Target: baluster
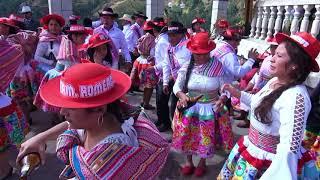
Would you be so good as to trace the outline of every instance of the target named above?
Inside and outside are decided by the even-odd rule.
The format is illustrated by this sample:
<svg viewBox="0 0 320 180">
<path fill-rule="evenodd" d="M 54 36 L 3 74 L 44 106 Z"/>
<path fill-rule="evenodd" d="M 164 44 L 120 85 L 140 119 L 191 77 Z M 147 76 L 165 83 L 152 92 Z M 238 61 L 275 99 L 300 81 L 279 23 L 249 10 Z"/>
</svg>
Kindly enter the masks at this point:
<svg viewBox="0 0 320 180">
<path fill-rule="evenodd" d="M 253 38 L 255 34 L 256 25 L 257 21 L 257 13 L 255 13 L 255 14 L 252 20 L 251 24 L 251 28 L 249 37 Z M 257 12 L 255 10 L 253 12 Z"/>
<path fill-rule="evenodd" d="M 274 33 L 274 37 L 279 31 L 280 33 L 282 22 L 282 18 L 284 7 L 282 6 L 278 6 L 277 9 L 277 16 L 275 24 L 275 29 L 274 27 L 275 32 Z"/>
<path fill-rule="evenodd" d="M 270 14 L 270 7 L 266 7 L 268 6 L 264 7 L 263 17 L 262 26 L 262 30 L 261 34 L 260 39 L 264 40 L 266 37 L 268 25 L 268 21 Z"/>
<path fill-rule="evenodd" d="M 318 33 L 319 35 L 320 25 L 320 5 L 315 5 L 316 10 L 315 17 L 315 18 L 312 24 L 311 32 L 312 36 L 317 37 Z"/>
<path fill-rule="evenodd" d="M 267 38 L 269 38 L 273 35 L 273 31 L 275 23 L 275 17 L 277 13 L 277 7 L 273 6 L 269 9 L 271 9 L 271 12 L 268 24 L 268 29 Z"/>
<path fill-rule="evenodd" d="M 262 16 L 263 7 L 258 7 L 258 13 L 256 27 L 255 36 L 254 38 L 258 39 L 260 37 L 261 31 Z"/>
<path fill-rule="evenodd" d="M 298 32 L 299 24 L 299 19 L 302 15 L 300 11 L 301 10 L 301 6 L 295 5 L 294 8 L 294 12 L 293 17 L 294 15 L 292 22 L 290 32 L 291 30 L 291 34 L 293 34 L 297 32 Z"/>
<path fill-rule="evenodd" d="M 285 6 L 285 12 L 286 10 L 285 15 L 285 17 L 283 21 L 283 25 L 282 28 L 283 32 L 289 31 L 290 29 L 286 29 L 288 25 L 288 28 L 290 27 L 290 19 L 292 8 L 292 6 Z"/>
<path fill-rule="evenodd" d="M 306 32 L 308 31 L 309 23 L 309 17 L 311 14 L 311 12 L 310 12 L 313 7 L 313 5 L 304 5 L 303 7 L 305 11 L 304 14 L 303 20 L 302 20 L 300 28 L 300 32 Z"/>
</svg>

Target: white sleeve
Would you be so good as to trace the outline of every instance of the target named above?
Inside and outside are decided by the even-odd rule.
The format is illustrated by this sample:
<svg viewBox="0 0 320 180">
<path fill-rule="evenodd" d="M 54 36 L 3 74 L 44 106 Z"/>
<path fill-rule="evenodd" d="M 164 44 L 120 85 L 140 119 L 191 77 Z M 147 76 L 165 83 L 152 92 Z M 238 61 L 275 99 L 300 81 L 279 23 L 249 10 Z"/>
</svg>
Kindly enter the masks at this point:
<svg viewBox="0 0 320 180">
<path fill-rule="evenodd" d="M 248 93 L 243 91 L 239 92 L 241 93 L 240 100 L 241 102 L 250 107 L 251 106 L 251 102 L 253 94 Z"/>
<path fill-rule="evenodd" d="M 37 48 L 34 56 L 35 60 L 37 60 L 39 62 L 45 63 L 50 65 L 53 64 L 53 61 L 50 60 L 45 58 L 44 55 L 45 57 L 48 48 L 49 48 L 47 43 L 45 42 L 39 42 L 37 46 Z"/>
<path fill-rule="evenodd" d="M 119 64 L 119 60 L 117 58 L 113 58 L 112 61 L 112 65 L 110 66 L 114 69 L 119 69 L 119 65 L 117 64 Z"/>
<path fill-rule="evenodd" d="M 187 70 L 189 65 L 189 63 L 185 63 L 183 66 L 183 67 L 180 68 L 178 72 L 178 76 L 174 84 L 173 89 L 173 93 L 176 95 L 178 92 L 183 91 L 183 87 L 185 83 Z"/>
<path fill-rule="evenodd" d="M 163 77 L 163 85 L 167 85 L 169 84 L 170 76 L 171 72 L 169 59 L 168 52 L 166 52 L 162 63 Z"/>
<path fill-rule="evenodd" d="M 253 77 L 249 82 L 250 83 L 256 85 L 258 82 L 258 78 L 260 78 L 260 73 L 256 72 Z"/>
<path fill-rule="evenodd" d="M 280 127 L 279 131 L 280 137 L 280 142 L 277 146 L 277 152 L 271 163 L 269 167 L 262 176 L 261 180 L 279 179 L 286 180 L 297 179 L 297 174 L 298 158 L 300 155 L 300 149 L 307 118 L 309 114 L 311 107 L 310 100 L 306 92 L 304 95 L 297 91 L 295 91 L 286 94 L 281 101 L 286 102 L 286 103 L 282 105 L 279 111 L 280 117 Z"/>
<path fill-rule="evenodd" d="M 127 43 L 125 39 L 125 37 L 122 31 L 120 29 L 119 31 L 120 36 L 119 34 L 119 36 L 121 40 L 120 41 L 120 47 L 121 51 L 124 56 L 126 62 L 132 62 L 132 61 L 128 48 Z"/>
<path fill-rule="evenodd" d="M 221 61 L 223 64 L 224 68 L 226 68 L 230 73 L 239 78 L 243 77 L 245 74 L 251 70 L 253 65 L 255 61 L 254 60 L 249 58 L 245 63 L 241 66 L 236 55 L 237 54 L 232 53 L 228 53 L 223 56 Z"/>
<path fill-rule="evenodd" d="M 135 48 L 134 43 L 135 42 L 137 42 L 133 40 L 134 38 L 134 34 L 135 34 L 131 28 L 129 28 L 127 32 L 127 35 L 128 49 L 131 53 L 132 52 L 134 51 L 134 46 Z"/>
</svg>

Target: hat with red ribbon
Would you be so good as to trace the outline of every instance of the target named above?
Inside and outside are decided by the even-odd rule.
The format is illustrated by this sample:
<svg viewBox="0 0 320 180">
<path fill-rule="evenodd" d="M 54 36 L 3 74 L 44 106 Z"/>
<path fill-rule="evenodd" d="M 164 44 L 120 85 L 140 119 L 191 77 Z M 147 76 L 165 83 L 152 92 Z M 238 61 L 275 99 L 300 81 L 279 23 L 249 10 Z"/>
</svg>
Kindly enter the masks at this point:
<svg viewBox="0 0 320 180">
<path fill-rule="evenodd" d="M 278 46 L 279 45 L 275 37 L 271 37 L 267 39 L 267 43 L 270 45 Z"/>
<path fill-rule="evenodd" d="M 216 46 L 216 45 L 212 39 L 211 41 L 209 34 L 206 32 L 200 32 L 190 38 L 187 43 L 187 47 L 192 53 L 197 54 L 206 54 L 213 50 Z"/>
<path fill-rule="evenodd" d="M 319 55 L 320 49 L 320 42 L 310 34 L 306 32 L 299 32 L 294 34 L 293 34 L 290 36 L 287 35 L 282 33 L 277 33 L 275 37 L 278 44 L 282 43 L 284 41 L 289 41 L 293 42 L 297 44 L 309 55 L 312 60 L 312 66 L 311 71 L 315 72 L 319 72 L 319 66 L 316 60 L 317 56 Z"/>
<path fill-rule="evenodd" d="M 69 30 L 67 30 L 67 32 L 72 33 L 79 33 L 88 34 L 92 34 L 93 31 L 89 29 L 84 27 L 84 26 L 77 24 L 73 25 L 71 25 Z"/>
<path fill-rule="evenodd" d="M 202 24 L 206 22 L 204 18 L 202 18 L 196 17 L 196 18 L 192 20 L 192 24 L 198 23 Z"/>
<path fill-rule="evenodd" d="M 145 21 L 143 26 L 143 30 L 145 31 L 149 30 L 153 30 L 154 24 L 152 21 Z"/>
<path fill-rule="evenodd" d="M 19 29 L 18 25 L 17 27 L 14 21 L 10 19 L 5 17 L 1 17 L 0 20 L 0 24 L 3 24 L 12 28 Z"/>
<path fill-rule="evenodd" d="M 85 45 L 85 46 L 87 49 L 92 48 L 94 48 L 107 43 L 112 41 L 110 40 L 112 39 L 107 38 L 106 36 L 101 33 L 97 33 L 99 34 L 95 34 L 90 37 L 88 44 Z"/>
<path fill-rule="evenodd" d="M 87 108 L 96 107 L 108 104 L 113 102 L 123 96 L 129 89 L 131 85 L 131 81 L 128 75 L 120 71 L 112 69 L 96 63 L 81 63 L 73 66 L 69 68 L 65 71 L 60 76 L 49 81 L 40 89 L 40 94 L 44 101 L 51 105 L 59 107 L 68 108 Z"/>
<path fill-rule="evenodd" d="M 227 20 L 223 19 L 219 19 L 217 22 L 217 27 L 222 28 L 228 28 L 229 26 L 229 22 Z"/>
</svg>

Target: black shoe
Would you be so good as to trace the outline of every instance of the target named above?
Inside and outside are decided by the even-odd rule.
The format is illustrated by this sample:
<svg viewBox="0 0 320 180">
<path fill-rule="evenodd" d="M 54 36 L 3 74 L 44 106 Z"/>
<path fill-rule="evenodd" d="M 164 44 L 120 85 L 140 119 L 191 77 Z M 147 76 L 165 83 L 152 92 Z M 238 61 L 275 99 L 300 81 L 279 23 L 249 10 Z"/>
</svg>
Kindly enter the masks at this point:
<svg viewBox="0 0 320 180">
<path fill-rule="evenodd" d="M 162 124 L 162 125 L 158 127 L 158 130 L 161 132 L 165 132 L 169 130 L 170 130 L 170 126 L 168 125 Z"/>
</svg>

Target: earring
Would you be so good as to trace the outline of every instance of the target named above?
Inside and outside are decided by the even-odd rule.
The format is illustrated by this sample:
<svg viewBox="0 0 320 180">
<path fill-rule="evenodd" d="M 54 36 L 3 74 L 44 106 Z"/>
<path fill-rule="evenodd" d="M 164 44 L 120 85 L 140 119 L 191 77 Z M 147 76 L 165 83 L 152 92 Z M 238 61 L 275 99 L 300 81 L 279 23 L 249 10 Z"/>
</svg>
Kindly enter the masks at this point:
<svg viewBox="0 0 320 180">
<path fill-rule="evenodd" d="M 103 125 L 103 120 L 104 122 L 103 115 L 101 115 L 100 117 L 99 115 L 98 121 L 98 125 L 101 126 Z"/>
</svg>

